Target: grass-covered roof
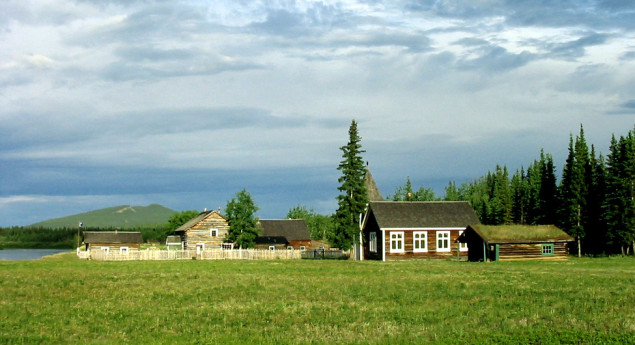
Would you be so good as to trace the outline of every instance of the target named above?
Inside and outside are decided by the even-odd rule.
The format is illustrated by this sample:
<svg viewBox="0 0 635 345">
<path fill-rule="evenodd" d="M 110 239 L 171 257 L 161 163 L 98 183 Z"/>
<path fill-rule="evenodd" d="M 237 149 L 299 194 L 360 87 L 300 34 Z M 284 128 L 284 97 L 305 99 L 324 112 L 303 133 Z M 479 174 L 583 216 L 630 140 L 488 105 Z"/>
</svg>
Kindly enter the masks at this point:
<svg viewBox="0 0 635 345">
<path fill-rule="evenodd" d="M 496 226 L 486 225 L 472 225 L 468 226 L 473 230 L 484 240 L 488 243 L 527 243 L 550 242 L 568 242 L 575 240 L 562 230 L 553 225 L 500 225 Z"/>
</svg>

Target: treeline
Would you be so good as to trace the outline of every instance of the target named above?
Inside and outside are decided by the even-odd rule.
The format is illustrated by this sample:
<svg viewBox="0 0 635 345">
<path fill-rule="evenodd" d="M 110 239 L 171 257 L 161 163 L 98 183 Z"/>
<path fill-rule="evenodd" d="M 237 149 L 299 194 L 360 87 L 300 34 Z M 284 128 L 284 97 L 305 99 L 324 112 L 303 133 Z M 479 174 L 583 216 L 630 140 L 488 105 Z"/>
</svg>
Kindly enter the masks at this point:
<svg viewBox="0 0 635 345">
<path fill-rule="evenodd" d="M 556 224 L 576 239 L 575 250 L 577 254 L 629 254 L 631 248 L 635 249 L 635 129 L 620 138 L 612 137 L 608 157 L 597 153 L 593 145 L 589 148 L 581 125 L 579 136 L 570 136 L 568 155 L 558 184 L 556 170 L 552 156 L 541 151 L 540 158 L 511 174 L 506 166 L 498 166 L 484 176 L 458 186 L 453 181 L 447 185 L 444 198 L 436 197 L 432 190 L 423 187 L 413 191 L 409 178 L 404 186 L 398 187 L 391 200 L 429 200 L 470 201 L 483 224 L 497 225 L 502 224 Z"/>
<path fill-rule="evenodd" d="M 9 228 L 0 228 L 0 248 L 75 248 L 77 244 L 78 228 L 57 228 L 53 229 L 38 227 L 11 227 Z M 168 235 L 173 231 L 167 224 L 164 226 L 142 227 L 133 227 L 122 229 L 110 228 L 91 228 L 93 227 L 82 228 L 79 233 L 80 239 L 83 235 L 83 231 L 132 231 L 141 232 L 144 242 L 156 242 L 163 243 Z"/>
</svg>

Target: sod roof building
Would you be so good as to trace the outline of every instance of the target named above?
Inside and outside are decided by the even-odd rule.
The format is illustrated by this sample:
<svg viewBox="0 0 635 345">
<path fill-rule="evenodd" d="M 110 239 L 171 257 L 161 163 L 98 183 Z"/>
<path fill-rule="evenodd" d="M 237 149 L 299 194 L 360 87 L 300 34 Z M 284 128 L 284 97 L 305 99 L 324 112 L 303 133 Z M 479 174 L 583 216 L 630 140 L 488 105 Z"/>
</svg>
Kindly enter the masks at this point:
<svg viewBox="0 0 635 345">
<path fill-rule="evenodd" d="M 466 244 L 468 248 L 468 260 L 475 261 L 532 260 L 567 260 L 569 251 L 567 245 L 575 240 L 556 226 L 550 225 L 502 225 L 498 226 L 470 225 L 457 240 L 460 243 Z"/>
</svg>

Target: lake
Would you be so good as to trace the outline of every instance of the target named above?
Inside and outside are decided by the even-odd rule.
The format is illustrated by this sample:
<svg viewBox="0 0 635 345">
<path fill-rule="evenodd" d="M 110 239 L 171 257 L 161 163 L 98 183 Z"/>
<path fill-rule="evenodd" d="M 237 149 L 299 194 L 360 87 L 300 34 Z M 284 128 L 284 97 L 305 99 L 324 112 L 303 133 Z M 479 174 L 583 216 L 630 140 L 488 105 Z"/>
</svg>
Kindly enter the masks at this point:
<svg viewBox="0 0 635 345">
<path fill-rule="evenodd" d="M 39 259 L 45 256 L 66 252 L 73 251 L 68 249 L 4 249 L 0 251 L 0 260 L 32 260 Z"/>
</svg>

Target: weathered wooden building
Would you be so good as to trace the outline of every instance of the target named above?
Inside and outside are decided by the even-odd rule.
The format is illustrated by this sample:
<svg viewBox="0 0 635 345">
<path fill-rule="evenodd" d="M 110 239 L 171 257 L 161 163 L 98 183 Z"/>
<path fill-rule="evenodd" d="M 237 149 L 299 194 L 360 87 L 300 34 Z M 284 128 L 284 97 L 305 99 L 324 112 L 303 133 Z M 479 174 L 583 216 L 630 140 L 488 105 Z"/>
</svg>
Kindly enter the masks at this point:
<svg viewBox="0 0 635 345">
<path fill-rule="evenodd" d="M 184 249 L 200 249 L 200 250 L 216 248 L 221 248 L 229 230 L 229 225 L 227 221 L 218 211 L 213 210 L 211 211 L 204 211 L 175 230 L 175 234 L 180 237 Z"/>
<path fill-rule="evenodd" d="M 574 241 L 573 238 L 557 227 L 552 225 L 503 225 L 497 226 L 475 225 L 469 225 L 457 241 L 468 246 L 468 260 L 473 261 L 535 260 L 566 260 L 568 256 L 568 244 Z"/>
<path fill-rule="evenodd" d="M 368 206 L 361 225 L 362 260 L 395 260 L 417 258 L 445 258 L 453 256 L 467 256 L 467 246 L 454 242 L 469 224 L 478 224 L 479 220 L 469 202 L 405 202 L 371 201 Z"/>
<path fill-rule="evenodd" d="M 101 231 L 83 231 L 83 242 L 87 251 L 101 250 L 107 254 L 111 253 L 126 254 L 132 250 L 139 250 L 143 240 L 140 232 Z"/>
<path fill-rule="evenodd" d="M 256 239 L 256 246 L 260 249 L 296 249 L 303 250 L 311 248 L 311 238 L 305 221 L 301 219 L 297 220 L 285 219 L 287 220 L 259 220 L 257 226 L 261 229 L 261 233 Z"/>
</svg>

